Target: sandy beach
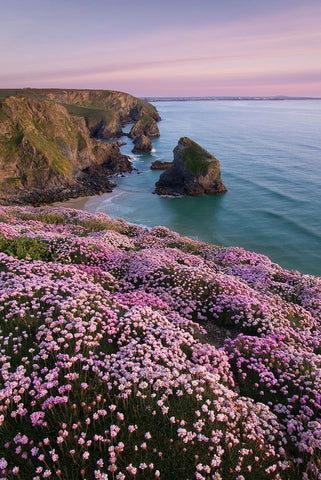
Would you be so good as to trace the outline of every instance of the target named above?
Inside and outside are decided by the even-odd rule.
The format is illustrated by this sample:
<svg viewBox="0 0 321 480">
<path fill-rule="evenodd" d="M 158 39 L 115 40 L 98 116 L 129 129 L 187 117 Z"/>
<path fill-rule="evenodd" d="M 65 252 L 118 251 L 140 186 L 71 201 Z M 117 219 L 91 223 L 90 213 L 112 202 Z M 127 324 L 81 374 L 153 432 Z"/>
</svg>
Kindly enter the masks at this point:
<svg viewBox="0 0 321 480">
<path fill-rule="evenodd" d="M 62 202 L 56 202 L 52 204 L 51 205 L 51 206 L 56 207 L 61 207 L 77 209 L 82 210 L 86 210 L 85 205 L 91 197 L 87 196 L 88 197 L 82 197 L 70 199 L 68 201 Z"/>
</svg>

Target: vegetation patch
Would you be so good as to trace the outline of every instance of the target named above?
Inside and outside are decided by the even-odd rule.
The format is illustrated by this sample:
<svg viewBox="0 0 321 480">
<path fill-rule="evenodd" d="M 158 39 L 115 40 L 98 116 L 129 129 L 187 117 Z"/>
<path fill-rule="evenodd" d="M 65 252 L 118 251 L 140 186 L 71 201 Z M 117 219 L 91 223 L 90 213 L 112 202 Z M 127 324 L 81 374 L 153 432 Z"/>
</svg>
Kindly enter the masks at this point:
<svg viewBox="0 0 321 480">
<path fill-rule="evenodd" d="M 39 152 L 43 154 L 45 158 L 49 160 L 49 165 L 55 174 L 70 175 L 72 170 L 71 164 L 67 157 L 62 154 L 58 147 L 56 141 L 48 139 L 36 132 L 30 131 L 25 132 L 25 136 L 29 141 Z"/>
<path fill-rule="evenodd" d="M 44 242 L 39 238 L 31 238 L 23 235 L 19 237 L 11 239 L 6 239 L 0 234 L 0 251 L 19 259 L 23 259 L 42 260 L 46 261 L 50 260 L 51 256 L 48 247 L 48 243 Z"/>
<path fill-rule="evenodd" d="M 82 132 L 78 132 L 77 134 L 78 150 L 80 152 L 85 149 L 87 148 L 87 144 L 86 140 L 82 134 L 80 133 Z"/>
<path fill-rule="evenodd" d="M 233 247 L 223 248 L 183 237 L 161 226 L 150 230 L 99 214 L 94 215 L 71 209 L 56 208 L 0 207 L 0 438 L 0 467 L 2 478 L 55 478 L 101 480 L 159 479 L 188 480 L 318 480 L 321 467 L 320 443 L 321 285 L 319 278 L 282 269 L 264 256 Z M 288 293 L 295 286 L 300 305 L 293 303 Z M 275 293 L 281 282 L 284 294 Z"/>
<path fill-rule="evenodd" d="M 186 167 L 190 174 L 194 176 L 198 176 L 200 175 L 205 176 L 208 172 L 210 162 L 204 155 L 204 151 L 193 146 L 185 148 L 183 152 Z"/>
<path fill-rule="evenodd" d="M 92 105 L 85 107 L 77 105 L 68 104 L 64 104 L 64 106 L 67 110 L 70 115 L 78 116 L 84 118 L 89 125 L 93 121 L 97 122 L 102 121 L 108 123 L 113 120 L 114 116 L 113 111 L 106 110 L 101 108 L 101 106 L 96 106 Z"/>
</svg>

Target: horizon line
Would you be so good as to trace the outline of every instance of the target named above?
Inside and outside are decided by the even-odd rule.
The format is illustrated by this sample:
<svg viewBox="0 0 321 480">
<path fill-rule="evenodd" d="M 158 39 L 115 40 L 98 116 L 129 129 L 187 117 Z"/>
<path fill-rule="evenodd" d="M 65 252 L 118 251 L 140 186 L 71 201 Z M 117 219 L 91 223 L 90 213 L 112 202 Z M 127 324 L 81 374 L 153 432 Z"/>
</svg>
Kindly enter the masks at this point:
<svg viewBox="0 0 321 480">
<path fill-rule="evenodd" d="M 283 95 L 147 95 L 143 96 L 139 95 L 139 98 L 149 99 L 147 98 L 160 99 L 205 99 L 263 99 L 261 100 L 268 99 L 282 100 L 291 99 L 306 99 L 321 100 L 321 97 L 295 95 L 297 96 Z"/>
<path fill-rule="evenodd" d="M 303 99 L 312 100 L 321 100 L 321 97 L 316 96 L 298 95 L 287 95 L 283 94 L 273 95 L 237 95 L 239 94 L 231 95 L 181 95 L 177 94 L 169 95 L 155 95 L 157 94 L 149 95 L 139 95 L 130 93 L 129 95 L 135 96 L 142 99 L 174 99 L 187 99 L 194 100 L 211 99 L 215 100 L 226 99 L 234 99 L 250 100 L 254 99 L 261 100 L 269 99 L 278 100 L 294 100 L 298 99 L 305 100 Z M 96 91 L 94 90 L 103 91 L 115 91 L 121 93 L 129 93 L 121 90 L 98 88 L 94 88 L 50 87 L 0 87 L 0 91 L 3 90 L 75 90 L 82 91 L 89 90 Z"/>
</svg>

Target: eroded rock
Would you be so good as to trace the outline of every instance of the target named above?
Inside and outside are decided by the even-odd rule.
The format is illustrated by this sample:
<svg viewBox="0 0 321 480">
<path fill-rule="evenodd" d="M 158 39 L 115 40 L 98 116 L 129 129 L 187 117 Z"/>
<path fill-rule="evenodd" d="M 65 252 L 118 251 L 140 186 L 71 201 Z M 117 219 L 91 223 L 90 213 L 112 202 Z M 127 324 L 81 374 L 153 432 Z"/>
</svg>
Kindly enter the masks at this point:
<svg viewBox="0 0 321 480">
<path fill-rule="evenodd" d="M 195 142 L 187 137 L 181 137 L 173 152 L 174 156 L 173 166 L 162 173 L 156 185 L 155 192 L 161 195 L 190 195 L 195 196 L 205 194 L 214 194 L 225 193 L 227 190 L 222 181 L 220 173 L 220 163 L 218 159 Z"/>
</svg>

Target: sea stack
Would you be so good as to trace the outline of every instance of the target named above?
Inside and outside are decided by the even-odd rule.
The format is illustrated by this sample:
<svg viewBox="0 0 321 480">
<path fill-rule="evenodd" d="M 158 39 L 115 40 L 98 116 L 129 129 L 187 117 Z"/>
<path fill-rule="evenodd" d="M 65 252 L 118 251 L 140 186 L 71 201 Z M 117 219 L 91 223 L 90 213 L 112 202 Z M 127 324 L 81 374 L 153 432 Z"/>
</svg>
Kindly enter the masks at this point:
<svg viewBox="0 0 321 480">
<path fill-rule="evenodd" d="M 156 185 L 155 193 L 162 195 L 187 195 L 196 196 L 204 194 L 216 194 L 228 192 L 222 181 L 220 173 L 220 163 L 218 159 L 195 142 L 186 136 L 179 139 L 178 144 L 173 151 L 174 156 L 173 166 L 162 173 Z"/>
<path fill-rule="evenodd" d="M 150 137 L 159 137 L 160 133 L 155 119 L 148 115 L 143 115 L 135 124 L 131 129 L 129 133 L 129 137 L 133 139 L 134 139 L 142 135 L 144 135 Z"/>
<path fill-rule="evenodd" d="M 141 136 L 135 138 L 133 144 L 134 142 L 134 147 L 132 151 L 134 153 L 146 153 L 151 152 L 152 148 L 152 143 L 149 138 L 149 137 L 145 135 L 141 135 Z"/>
</svg>

